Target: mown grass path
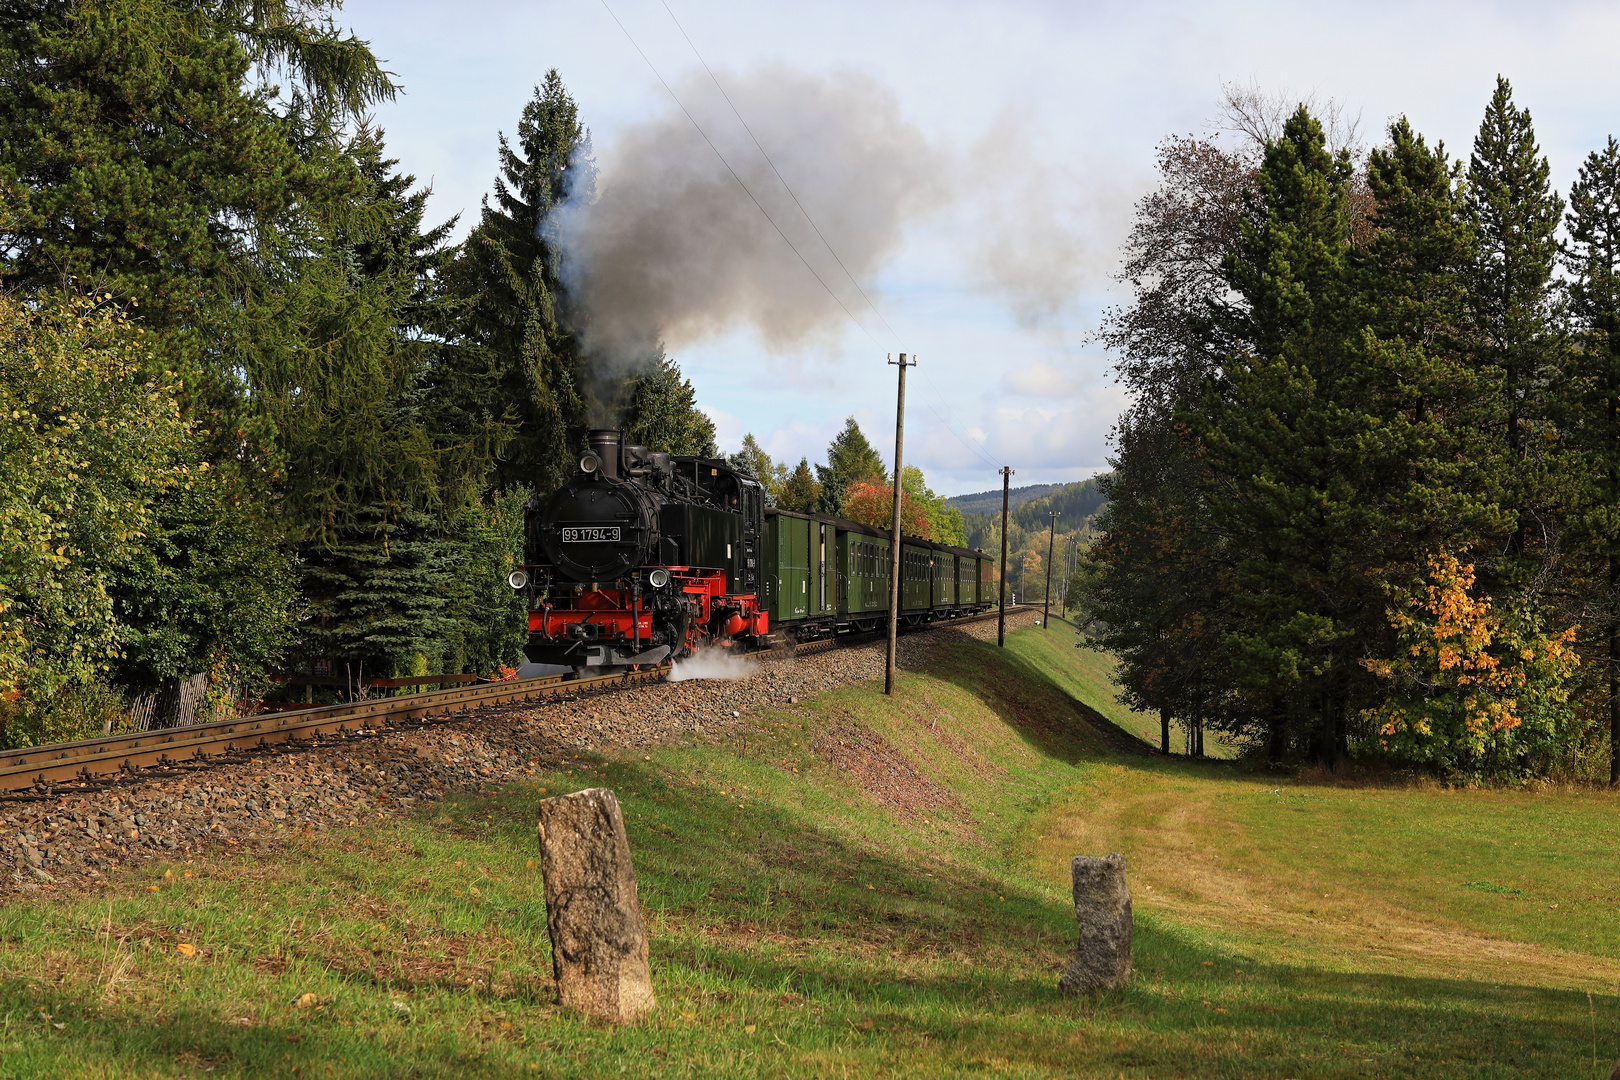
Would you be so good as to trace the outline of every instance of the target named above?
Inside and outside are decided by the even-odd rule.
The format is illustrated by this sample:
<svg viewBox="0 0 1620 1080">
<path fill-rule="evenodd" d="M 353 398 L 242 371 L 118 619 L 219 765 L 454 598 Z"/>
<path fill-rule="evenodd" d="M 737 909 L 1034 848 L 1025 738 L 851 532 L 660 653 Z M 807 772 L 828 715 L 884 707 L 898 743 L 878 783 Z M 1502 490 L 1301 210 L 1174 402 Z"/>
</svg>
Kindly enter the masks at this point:
<svg viewBox="0 0 1620 1080">
<path fill-rule="evenodd" d="M 666 747 L 583 761 L 485 797 L 467 796 L 426 808 L 410 821 L 295 839 L 276 855 L 209 857 L 119 879 L 95 895 L 0 907 L 0 1076 L 841 1077 L 1604 1077 L 1620 1047 L 1620 966 L 1615 963 L 1616 800 L 1604 794 L 1525 794 L 1308 785 L 1158 757 L 1145 749 L 1069 633 L 1016 632 L 1005 649 L 962 641 L 925 673 L 907 673 L 894 700 L 862 685 L 760 716 L 748 740 Z M 555 1008 L 532 828 L 539 798 L 601 784 L 621 798 L 651 926 L 658 1011 L 649 1023 L 623 1031 L 588 1026 Z M 1126 853 L 1137 907 L 1136 976 L 1128 989 L 1088 1002 L 1059 997 L 1054 986 L 1071 944 L 1067 857 L 1115 850 Z"/>
</svg>

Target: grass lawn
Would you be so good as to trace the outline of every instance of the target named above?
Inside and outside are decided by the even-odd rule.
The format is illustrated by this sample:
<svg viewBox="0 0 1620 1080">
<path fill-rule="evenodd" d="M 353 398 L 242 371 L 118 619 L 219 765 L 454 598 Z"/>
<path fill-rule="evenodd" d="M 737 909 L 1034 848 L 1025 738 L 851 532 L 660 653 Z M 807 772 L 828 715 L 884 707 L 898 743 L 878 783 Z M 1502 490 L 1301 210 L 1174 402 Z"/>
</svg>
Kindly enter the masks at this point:
<svg viewBox="0 0 1620 1080">
<path fill-rule="evenodd" d="M 1605 1077 L 1620 1049 L 1617 800 L 1605 793 L 1511 793 L 1312 785 L 1146 754 L 1130 733 L 1157 736 L 1113 703 L 1103 663 L 1054 620 L 1053 631 L 1016 631 L 1005 648 L 964 642 L 928 673 L 907 673 L 892 701 L 871 687 L 848 688 L 760 719 L 747 744 L 665 748 L 587 760 L 488 798 L 467 797 L 424 808 L 411 820 L 298 840 L 277 859 L 215 858 L 152 867 L 89 898 L 0 907 L 0 1076 L 835 1077 L 988 1075 L 1018 1077 Z M 638 1027 L 619 1031 L 585 1024 L 555 1007 L 533 832 L 538 799 L 587 786 L 611 786 L 622 800 L 651 932 L 657 1013 Z M 1128 858 L 1136 911 L 1135 976 L 1128 989 L 1093 1000 L 1066 999 L 1055 991 L 1075 927 L 1067 896 L 1068 856 L 1122 851 Z"/>
</svg>

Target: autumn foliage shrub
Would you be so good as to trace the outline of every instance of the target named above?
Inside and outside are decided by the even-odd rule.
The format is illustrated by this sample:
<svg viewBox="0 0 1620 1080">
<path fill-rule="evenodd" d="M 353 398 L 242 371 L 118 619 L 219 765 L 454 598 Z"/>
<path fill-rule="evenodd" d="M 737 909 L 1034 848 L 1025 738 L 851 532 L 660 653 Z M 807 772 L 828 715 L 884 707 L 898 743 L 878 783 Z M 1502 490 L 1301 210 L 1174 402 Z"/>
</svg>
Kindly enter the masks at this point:
<svg viewBox="0 0 1620 1080">
<path fill-rule="evenodd" d="M 1544 765 L 1568 745 L 1578 721 L 1570 701 L 1571 681 L 1580 662 L 1572 646 L 1578 627 L 1551 632 L 1540 629 L 1543 622 L 1522 603 L 1498 605 L 1488 596 L 1473 596 L 1474 568 L 1442 550 L 1429 559 L 1425 578 L 1389 588 L 1388 620 L 1398 640 L 1394 657 L 1362 661 L 1367 670 L 1389 682 L 1389 697 L 1380 707 L 1362 711 L 1382 750 L 1402 762 L 1433 767 L 1452 775 L 1500 776 Z"/>
<path fill-rule="evenodd" d="M 855 482 L 847 490 L 843 511 L 845 517 L 863 524 L 886 530 L 892 528 L 894 492 L 893 485 L 869 479 Z M 903 535 L 932 539 L 925 505 L 902 489 L 901 519 Z"/>
</svg>

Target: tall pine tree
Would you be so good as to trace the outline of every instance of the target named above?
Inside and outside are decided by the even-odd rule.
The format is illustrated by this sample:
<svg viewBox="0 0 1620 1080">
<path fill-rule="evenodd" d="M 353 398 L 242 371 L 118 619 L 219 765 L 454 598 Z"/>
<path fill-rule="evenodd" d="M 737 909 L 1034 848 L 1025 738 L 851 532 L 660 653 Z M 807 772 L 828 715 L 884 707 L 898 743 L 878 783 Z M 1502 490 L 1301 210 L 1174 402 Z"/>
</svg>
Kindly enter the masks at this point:
<svg viewBox="0 0 1620 1080">
<path fill-rule="evenodd" d="M 521 114 L 515 147 L 501 134 L 499 142 L 500 173 L 492 200 L 485 198 L 479 223 L 468 236 L 449 278 L 452 291 L 467 302 L 468 310 L 461 323 L 461 338 L 482 350 L 482 361 L 464 363 L 460 386 L 479 395 L 467 408 L 511 419 L 517 434 L 505 448 L 492 480 L 498 486 L 528 484 L 546 492 L 563 480 L 583 439 L 586 417 L 580 386 L 582 372 L 578 340 L 569 325 L 566 293 L 560 276 L 561 254 L 551 216 L 569 197 L 589 199 L 595 184 L 589 137 L 556 69 L 550 70 Z"/>
<path fill-rule="evenodd" d="M 1610 784 L 1620 784 L 1620 146 L 1611 135 L 1604 149 L 1588 156 L 1571 191 L 1567 224 L 1569 240 L 1563 256 L 1569 275 L 1569 307 L 1581 339 L 1574 353 L 1575 376 L 1570 429 L 1588 485 L 1575 526 L 1575 554 L 1584 563 L 1583 620 L 1596 647 L 1586 651 L 1589 658 L 1602 657 L 1602 663 L 1588 666 L 1603 673 L 1601 693 L 1606 698 L 1611 751 Z"/>
<path fill-rule="evenodd" d="M 491 419 L 469 431 L 463 423 L 445 424 L 428 376 L 447 345 L 422 329 L 452 316 L 435 280 L 449 257 L 444 240 L 448 225 L 423 228 L 424 193 L 385 156 L 380 132 L 362 130 L 349 147 L 361 187 L 348 206 L 319 223 L 318 245 L 279 292 L 280 316 L 249 368 L 277 441 L 281 502 L 303 566 L 302 595 L 307 608 L 297 652 L 302 659 L 325 658 L 379 675 L 439 664 L 455 629 L 451 605 L 463 556 L 455 523 L 479 527 L 475 509 L 495 451 L 507 434 Z"/>
<path fill-rule="evenodd" d="M 1565 204 L 1550 184 L 1550 164 L 1540 152 L 1529 111 L 1514 106 L 1509 81 L 1499 76 L 1473 147 L 1468 170 L 1467 209 L 1477 236 L 1476 255 L 1467 277 L 1476 364 L 1501 372 L 1501 438 L 1508 454 L 1497 480 L 1506 502 L 1517 516 L 1508 540 L 1508 558 L 1500 562 L 1488 583 L 1491 588 L 1527 587 L 1536 567 L 1555 557 L 1555 548 L 1538 541 L 1556 531 L 1560 480 L 1549 388 L 1558 381 L 1562 346 L 1553 318 L 1553 271 L 1558 252 L 1556 233 Z"/>
<path fill-rule="evenodd" d="M 630 382 L 628 404 L 623 417 L 623 438 L 625 443 L 641 445 L 680 456 L 714 457 L 717 453 L 714 423 L 695 405 L 695 390 L 689 380 L 685 379 L 675 361 L 661 356 L 653 366 Z"/>
<path fill-rule="evenodd" d="M 848 416 L 844 427 L 829 445 L 826 465 L 815 465 L 818 490 L 816 507 L 819 512 L 837 515 L 842 513 L 846 495 L 850 486 L 860 481 L 871 480 L 880 484 L 888 482 L 888 475 L 882 457 L 867 439 L 853 416 Z"/>
<path fill-rule="evenodd" d="M 1281 730 L 1316 759 L 1332 763 L 1345 746 L 1355 662 L 1352 617 L 1364 609 L 1365 582 L 1352 549 L 1362 526 L 1357 486 L 1367 462 L 1356 460 L 1361 437 L 1373 426 L 1354 401 L 1360 371 L 1347 349 L 1345 260 L 1349 233 L 1346 199 L 1350 160 L 1328 153 L 1320 126 L 1302 106 L 1289 118 L 1278 141 L 1268 145 L 1240 237 L 1225 264 L 1227 282 L 1241 301 L 1216 307 L 1214 327 L 1232 345 L 1219 383 L 1210 390 L 1203 410 L 1187 416 L 1215 479 L 1207 498 L 1214 527 L 1226 546 L 1233 599 L 1224 629 L 1241 692 L 1263 702 L 1255 712 L 1283 711 L 1268 718 L 1274 738 Z"/>
</svg>

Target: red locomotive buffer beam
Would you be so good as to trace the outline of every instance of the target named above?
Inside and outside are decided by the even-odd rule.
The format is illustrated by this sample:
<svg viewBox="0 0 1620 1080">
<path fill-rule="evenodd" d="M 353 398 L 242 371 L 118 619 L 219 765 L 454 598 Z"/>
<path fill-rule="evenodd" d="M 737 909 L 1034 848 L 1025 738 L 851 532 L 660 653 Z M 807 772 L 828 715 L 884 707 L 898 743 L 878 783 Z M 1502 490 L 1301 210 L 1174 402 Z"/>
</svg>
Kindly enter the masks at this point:
<svg viewBox="0 0 1620 1080">
<path fill-rule="evenodd" d="M 649 640 L 652 629 L 652 614 L 648 609 L 632 602 L 634 598 L 626 591 L 607 589 L 581 593 L 570 607 L 547 603 L 543 609 L 529 612 L 529 631 L 554 639 L 564 639 L 574 636 L 586 636 L 571 628 L 577 626 L 592 627 L 589 636 L 596 639 Z"/>
<path fill-rule="evenodd" d="M 583 591 L 572 597 L 550 598 L 528 614 L 529 634 L 554 642 L 610 642 L 652 647 L 655 641 L 670 642 L 671 613 L 654 611 L 652 592 L 644 591 L 638 596 L 629 589 L 609 588 Z M 683 600 L 679 621 L 686 626 L 675 655 L 681 655 L 713 643 L 728 644 L 734 638 L 766 636 L 769 628 L 768 614 L 759 607 L 757 595 L 727 595 L 725 573 L 672 567 L 671 590 Z M 655 619 L 662 620 L 663 632 L 655 636 Z"/>
</svg>

